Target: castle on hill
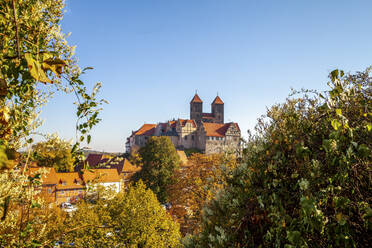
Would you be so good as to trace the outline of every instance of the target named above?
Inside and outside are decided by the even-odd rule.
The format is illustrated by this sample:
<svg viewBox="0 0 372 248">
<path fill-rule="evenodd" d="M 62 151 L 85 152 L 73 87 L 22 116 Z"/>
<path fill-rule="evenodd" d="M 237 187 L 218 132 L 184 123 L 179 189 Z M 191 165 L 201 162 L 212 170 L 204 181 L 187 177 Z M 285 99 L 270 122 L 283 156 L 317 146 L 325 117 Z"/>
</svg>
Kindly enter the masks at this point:
<svg viewBox="0 0 372 248">
<path fill-rule="evenodd" d="M 190 119 L 180 119 L 154 124 L 145 124 L 136 131 L 132 132 L 131 136 L 127 138 L 126 147 L 126 151 L 130 152 L 145 145 L 149 137 L 154 136 L 168 136 L 176 148 L 180 150 L 189 149 L 197 149 L 207 154 L 213 153 L 217 153 L 225 151 L 240 151 L 240 144 L 241 132 L 238 124 L 233 122 L 224 123 L 224 103 L 218 95 L 211 104 L 211 113 L 203 113 L 203 102 L 199 96 L 195 94 L 190 103 Z"/>
</svg>

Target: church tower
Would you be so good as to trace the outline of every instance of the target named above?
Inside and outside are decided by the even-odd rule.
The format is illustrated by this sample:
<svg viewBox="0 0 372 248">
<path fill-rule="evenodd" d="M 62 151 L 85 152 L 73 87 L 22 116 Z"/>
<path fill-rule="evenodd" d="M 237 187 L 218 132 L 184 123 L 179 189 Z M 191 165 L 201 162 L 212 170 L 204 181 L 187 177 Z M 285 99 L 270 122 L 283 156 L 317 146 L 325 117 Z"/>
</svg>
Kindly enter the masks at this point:
<svg viewBox="0 0 372 248">
<path fill-rule="evenodd" d="M 190 103 L 190 119 L 195 120 L 197 124 L 201 123 L 202 117 L 203 102 L 197 94 L 196 93 Z"/>
<path fill-rule="evenodd" d="M 212 113 L 215 119 L 215 122 L 218 123 L 224 123 L 224 103 L 218 95 L 217 96 L 214 100 L 211 105 L 212 105 Z"/>
</svg>

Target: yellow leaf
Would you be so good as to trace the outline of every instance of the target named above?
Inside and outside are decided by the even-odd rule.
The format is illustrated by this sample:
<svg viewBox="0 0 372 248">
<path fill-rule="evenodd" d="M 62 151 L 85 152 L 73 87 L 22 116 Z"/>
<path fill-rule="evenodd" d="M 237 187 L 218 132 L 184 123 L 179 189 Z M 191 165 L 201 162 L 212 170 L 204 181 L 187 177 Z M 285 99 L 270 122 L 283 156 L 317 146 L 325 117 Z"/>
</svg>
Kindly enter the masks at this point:
<svg viewBox="0 0 372 248">
<path fill-rule="evenodd" d="M 337 221 L 340 222 L 342 219 L 342 213 L 337 213 L 336 216 Z"/>
<path fill-rule="evenodd" d="M 282 227 L 286 227 L 286 222 L 284 220 L 282 223 Z"/>
<path fill-rule="evenodd" d="M 61 73 L 62 75 L 63 67 L 66 66 L 66 62 L 64 60 L 56 58 L 57 59 L 49 58 L 44 60 L 42 65 L 43 69 L 47 70 L 51 70 L 52 72 L 58 76 L 60 76 Z"/>
<path fill-rule="evenodd" d="M 40 65 L 38 61 L 35 61 L 30 53 L 26 53 L 25 56 L 31 76 L 38 81 L 45 83 L 52 83 L 52 81 L 48 78 L 43 70 Z"/>
</svg>

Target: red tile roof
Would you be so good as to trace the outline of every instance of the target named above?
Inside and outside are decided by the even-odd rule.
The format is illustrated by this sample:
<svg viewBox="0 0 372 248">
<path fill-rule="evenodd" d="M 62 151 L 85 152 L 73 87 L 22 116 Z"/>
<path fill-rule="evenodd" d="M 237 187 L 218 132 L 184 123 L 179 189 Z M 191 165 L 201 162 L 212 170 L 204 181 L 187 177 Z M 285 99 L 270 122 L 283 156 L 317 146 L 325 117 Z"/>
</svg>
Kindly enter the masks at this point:
<svg viewBox="0 0 372 248">
<path fill-rule="evenodd" d="M 197 94 L 196 93 L 191 101 L 191 103 L 202 103 L 203 102 Z"/>
<path fill-rule="evenodd" d="M 212 103 L 213 104 L 224 104 L 220 97 L 218 96 L 217 96 Z"/>
<path fill-rule="evenodd" d="M 155 130 L 156 124 L 144 124 L 140 129 L 135 132 L 135 135 L 139 135 L 152 136 L 154 134 Z"/>
<path fill-rule="evenodd" d="M 101 161 L 103 158 L 103 154 L 89 154 L 87 158 L 86 157 L 86 162 L 88 163 L 90 167 L 94 167 L 98 165 Z"/>
<path fill-rule="evenodd" d="M 224 137 L 227 129 L 228 129 L 229 126 L 227 124 L 215 123 L 203 123 L 204 130 L 206 131 L 206 136 L 220 137 Z"/>
</svg>

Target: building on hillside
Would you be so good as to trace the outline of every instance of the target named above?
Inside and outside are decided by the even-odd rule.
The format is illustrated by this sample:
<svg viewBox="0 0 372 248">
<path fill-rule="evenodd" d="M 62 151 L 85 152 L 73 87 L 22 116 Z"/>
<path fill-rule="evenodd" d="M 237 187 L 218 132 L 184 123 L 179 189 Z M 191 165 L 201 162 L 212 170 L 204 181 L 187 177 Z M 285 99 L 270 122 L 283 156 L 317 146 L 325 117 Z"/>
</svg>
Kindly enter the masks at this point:
<svg viewBox="0 0 372 248">
<path fill-rule="evenodd" d="M 64 203 L 70 203 L 75 202 L 82 198 L 84 198 L 83 197 L 85 193 L 85 185 L 83 181 L 78 172 L 65 172 L 63 173 L 56 173 L 57 183 L 56 181 L 55 188 L 55 201 L 57 205 Z"/>
<path fill-rule="evenodd" d="M 41 185 L 35 188 L 35 190 L 40 190 L 38 195 L 42 197 L 47 203 L 56 203 L 58 206 L 62 203 L 71 203 L 83 198 L 85 191 L 85 186 L 83 181 L 81 178 L 79 173 L 75 172 L 70 172 L 64 173 L 56 172 L 54 168 L 32 166 L 28 168 L 26 173 L 30 176 L 34 176 L 37 174 L 41 174 Z"/>
<path fill-rule="evenodd" d="M 136 131 L 132 132 L 131 136 L 127 138 L 126 147 L 126 152 L 130 153 L 145 145 L 150 136 L 168 136 L 178 151 L 179 150 L 190 149 L 197 149 L 205 153 L 217 153 L 225 151 L 240 151 L 241 145 L 241 132 L 238 124 L 233 122 L 228 123 L 224 123 L 224 103 L 218 95 L 211 104 L 211 113 L 203 113 L 203 102 L 197 94 L 195 94 L 190 103 L 190 119 L 179 119 L 157 124 L 144 124 Z"/>
<path fill-rule="evenodd" d="M 121 191 L 122 187 L 122 180 L 116 169 L 92 169 L 88 170 L 82 170 L 82 177 L 85 183 L 86 187 L 91 187 L 92 190 L 99 185 L 104 187 L 108 189 L 114 190 L 117 194 Z"/>
<path fill-rule="evenodd" d="M 86 193 L 86 189 L 92 186 L 93 189 L 95 185 L 101 185 L 105 187 L 113 189 L 116 192 L 120 192 L 123 188 L 124 178 L 128 178 L 128 174 L 124 176 L 120 175 L 119 170 L 128 171 L 132 174 L 133 168 L 127 168 L 132 165 L 128 165 L 129 161 L 127 162 L 123 161 L 123 163 L 118 163 L 114 166 L 112 163 L 112 168 L 108 168 L 84 170 L 73 172 L 56 172 L 54 168 L 40 167 L 34 166 L 27 168 L 26 175 L 33 176 L 41 173 L 41 185 L 35 188 L 40 196 L 49 203 L 54 203 L 58 205 L 65 203 L 73 203 L 84 197 Z M 101 162 L 106 159 L 102 159 Z"/>
<path fill-rule="evenodd" d="M 38 174 L 41 174 L 41 179 L 42 183 L 38 189 L 40 192 L 38 195 L 42 197 L 48 203 L 52 203 L 56 202 L 56 188 L 58 181 L 57 173 L 54 168 L 42 168 L 35 166 L 33 166 L 28 168 L 28 170 L 27 175 L 33 177 Z"/>
<path fill-rule="evenodd" d="M 75 171 L 80 171 L 84 169 L 84 163 L 89 164 L 89 168 L 94 169 L 116 169 L 118 174 L 122 181 L 121 184 L 122 187 L 125 187 L 125 185 L 134 174 L 136 172 L 142 169 L 140 168 L 142 167 L 135 166 L 130 163 L 128 159 L 120 157 L 114 157 L 108 158 L 101 154 L 89 154 L 84 162 L 79 163 L 75 168 Z"/>
</svg>

